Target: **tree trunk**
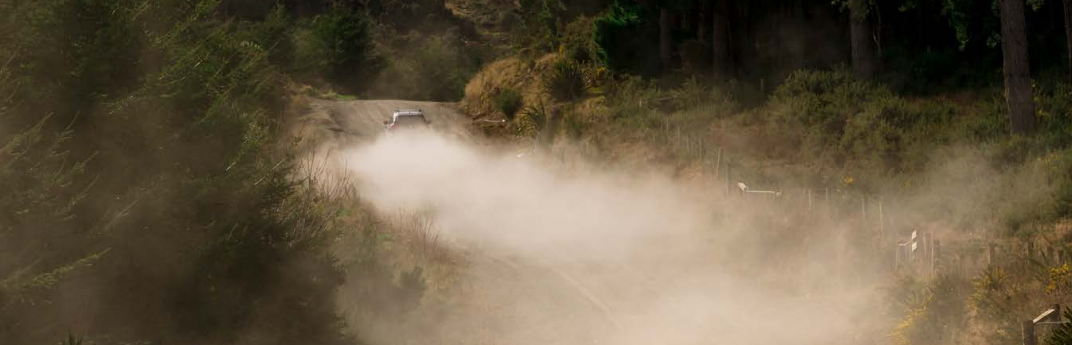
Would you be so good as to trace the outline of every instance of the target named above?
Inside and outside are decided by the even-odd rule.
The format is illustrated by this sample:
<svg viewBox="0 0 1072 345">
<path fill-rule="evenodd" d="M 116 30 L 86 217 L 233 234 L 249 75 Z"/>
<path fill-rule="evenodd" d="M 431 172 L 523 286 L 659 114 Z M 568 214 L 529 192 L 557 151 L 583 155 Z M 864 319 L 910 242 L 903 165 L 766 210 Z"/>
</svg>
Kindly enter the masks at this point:
<svg viewBox="0 0 1072 345">
<path fill-rule="evenodd" d="M 869 79 L 873 77 L 877 69 L 877 59 L 871 33 L 872 29 L 868 14 L 868 10 L 863 0 L 850 0 L 849 11 L 850 9 L 850 35 L 853 73 L 860 79 Z"/>
<path fill-rule="evenodd" d="M 659 24 L 660 30 L 659 38 L 660 44 L 660 55 L 662 66 L 664 71 L 669 71 L 671 66 L 673 49 L 672 42 L 672 33 L 673 23 L 671 11 L 665 7 L 660 10 L 660 20 Z"/>
<path fill-rule="evenodd" d="M 741 72 L 749 69 L 754 68 L 756 59 L 755 38 L 758 34 L 756 28 L 757 20 L 752 17 L 753 11 L 753 7 L 751 2 L 743 1 L 735 1 L 725 0 L 728 7 L 728 14 L 730 47 L 729 51 L 730 57 L 729 69 L 728 71 L 729 75 L 734 77 L 739 76 Z"/>
<path fill-rule="evenodd" d="M 1063 3 L 1066 36 L 1068 59 L 1068 67 L 1069 79 L 1072 83 L 1072 0 L 1064 0 Z"/>
<path fill-rule="evenodd" d="M 713 61 L 713 74 L 716 79 L 723 79 L 727 77 L 730 69 L 729 63 L 731 59 L 730 52 L 728 11 L 727 0 L 716 0 L 713 8 L 711 37 L 712 35 Z"/>
<path fill-rule="evenodd" d="M 711 27 L 709 23 L 711 19 L 711 8 L 708 1 L 700 1 L 695 6 L 698 12 L 696 30 L 696 39 L 701 42 L 708 41 L 708 33 Z"/>
<path fill-rule="evenodd" d="M 1030 76 L 1024 7 L 1024 0 L 1000 0 L 1000 13 L 1003 59 L 1003 71 L 1005 82 L 1005 93 L 1011 127 L 1013 134 L 1032 134 L 1035 130 L 1035 107 Z"/>
</svg>

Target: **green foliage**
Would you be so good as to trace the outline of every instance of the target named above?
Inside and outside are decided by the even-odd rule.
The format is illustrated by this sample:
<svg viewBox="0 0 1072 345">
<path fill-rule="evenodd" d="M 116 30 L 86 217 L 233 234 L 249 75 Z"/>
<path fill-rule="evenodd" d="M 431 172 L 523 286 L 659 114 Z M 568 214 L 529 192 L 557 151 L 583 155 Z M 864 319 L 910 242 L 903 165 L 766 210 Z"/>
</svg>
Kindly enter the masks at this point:
<svg viewBox="0 0 1072 345">
<path fill-rule="evenodd" d="M 518 90 L 507 87 L 497 91 L 494 96 L 494 101 L 497 109 L 499 109 L 507 119 L 512 121 L 517 113 L 524 105 L 522 94 Z"/>
<path fill-rule="evenodd" d="M 652 48 L 658 46 L 657 30 L 653 30 L 651 16 L 640 5 L 632 4 L 625 4 L 616 0 L 603 15 L 595 19 L 594 24 L 595 28 L 593 41 L 598 45 L 600 60 L 611 69 L 616 71 L 649 76 L 661 71 L 661 62 L 658 55 L 658 50 Z"/>
<path fill-rule="evenodd" d="M 360 91 L 379 71 L 384 66 L 385 60 L 375 53 L 372 37 L 372 21 L 360 10 L 339 10 L 326 13 L 315 17 L 305 24 L 303 29 L 296 32 L 294 37 L 297 56 L 296 60 L 298 70 L 318 74 L 342 87 L 349 92 Z"/>
<path fill-rule="evenodd" d="M 369 91 L 373 96 L 404 99 L 438 101 L 456 101 L 464 97 L 464 88 L 469 79 L 477 71 L 477 59 L 465 47 L 459 36 L 452 33 L 442 34 L 422 35 L 416 34 L 396 38 L 382 49 L 390 59 L 382 72 Z"/>
<path fill-rule="evenodd" d="M 942 275 L 921 286 L 917 284 L 904 284 L 900 285 L 901 290 L 894 293 L 899 297 L 897 303 L 902 309 L 899 313 L 902 319 L 895 328 L 892 337 L 900 344 L 904 345 L 937 343 L 947 338 L 955 331 L 963 329 L 967 320 L 966 314 L 965 296 L 970 289 L 968 282 L 958 277 L 947 275 Z"/>
<path fill-rule="evenodd" d="M 256 334 L 260 342 L 338 344 L 349 342 L 334 311 L 333 290 L 341 284 L 340 269 L 326 248 L 339 228 L 332 202 L 311 185 L 292 181 L 292 161 L 274 145 L 282 117 L 283 63 L 292 52 L 287 42 L 293 26 L 280 8 L 255 21 L 219 20 L 216 1 L 182 1 L 102 0 L 2 3 L 8 10 L 0 21 L 4 27 L 20 27 L 25 36 L 0 38 L 0 122 L 0 139 L 0 282 L 0 324 L 20 326 L 0 332 L 0 343 L 54 343 L 60 340 L 45 330 L 83 320 L 95 319 L 91 333 L 120 343 L 179 337 L 205 343 L 235 342 L 241 335 Z M 350 24 L 337 22 L 323 27 L 350 35 L 356 31 Z M 62 299 L 86 304 L 77 311 L 55 302 Z M 352 46 L 342 46 L 335 53 L 353 52 Z M 335 55 L 336 61 L 353 62 L 349 57 Z M 24 63 L 23 58 L 50 57 Z"/>
<path fill-rule="evenodd" d="M 656 100 L 664 97 L 666 93 L 657 88 L 653 82 L 636 76 L 626 76 L 619 79 L 613 80 L 606 87 L 607 100 L 614 106 L 609 110 L 616 124 L 631 128 L 642 129 L 663 129 L 665 116 L 653 111 L 649 108 Z"/>
<path fill-rule="evenodd" d="M 971 35 L 981 33 L 987 36 L 987 41 L 996 35 L 996 22 L 997 18 L 996 1 L 947 0 L 942 0 L 939 2 L 941 14 L 946 18 L 948 26 L 953 30 L 962 50 L 973 40 L 979 39 Z M 899 8 L 900 11 L 921 10 L 921 2 L 917 0 L 905 1 Z M 989 30 L 976 30 L 984 26 Z"/>
<path fill-rule="evenodd" d="M 521 113 L 523 116 L 524 121 L 519 125 L 518 132 L 523 135 L 528 136 L 534 136 L 541 132 L 547 123 L 548 119 L 550 115 L 550 111 L 541 98 L 537 103 L 528 106 L 523 109 Z"/>
<path fill-rule="evenodd" d="M 582 63 L 592 63 L 599 61 L 599 55 L 600 47 L 594 40 L 594 31 L 595 29 L 594 18 L 581 16 L 566 24 L 560 39 L 560 46 L 558 50 L 568 59 Z"/>
<path fill-rule="evenodd" d="M 64 341 L 64 345 L 82 345 L 83 343 L 83 338 L 81 337 L 75 338 L 74 335 L 69 334 L 65 342 Z"/>
<path fill-rule="evenodd" d="M 1021 284 L 1016 281 L 1003 269 L 995 267 L 989 267 L 973 281 L 974 291 L 969 300 L 975 314 L 980 320 L 996 327 L 990 330 L 987 335 L 996 342 L 1003 343 L 1014 342 L 1019 334 L 1019 321 L 1015 316 L 1024 313 L 1018 309 L 1026 307 L 1027 296 Z"/>
<path fill-rule="evenodd" d="M 1036 89 L 1035 98 L 1039 126 L 1038 135 L 1050 148 L 1066 148 L 1072 146 L 1072 84 L 1064 83 L 1058 83 L 1050 87 Z"/>
<path fill-rule="evenodd" d="M 1072 323 L 1065 323 L 1056 327 L 1047 341 L 1047 345 L 1067 345 L 1072 344 Z M 1066 310 L 1065 309 L 1063 317 L 1066 320 L 1072 320 L 1072 311 Z"/>
<path fill-rule="evenodd" d="M 442 34 L 448 31 L 459 30 L 461 35 L 470 39 L 475 38 L 476 34 L 472 25 L 456 15 L 454 11 L 447 7 L 447 1 L 443 0 L 365 0 L 358 2 L 351 2 L 352 6 L 356 6 L 367 12 L 372 19 L 378 24 L 377 30 L 388 28 L 397 34 L 403 36 L 415 34 Z"/>
<path fill-rule="evenodd" d="M 555 100 L 561 102 L 570 102 L 578 99 L 586 93 L 588 89 L 588 79 L 581 65 L 575 62 L 567 60 L 560 60 L 553 65 L 548 74 L 543 77 L 543 82 L 542 86 L 543 90 Z"/>
<path fill-rule="evenodd" d="M 799 140 L 804 144 L 803 159 L 822 159 L 836 166 L 881 174 L 896 173 L 923 168 L 929 148 L 951 140 L 947 131 L 957 110 L 948 103 L 931 101 L 925 102 L 907 102 L 885 87 L 856 79 L 844 69 L 831 71 L 800 71 L 793 74 L 774 93 L 768 105 L 774 120 L 790 128 L 800 128 Z"/>
<path fill-rule="evenodd" d="M 509 20 L 512 24 L 512 36 L 514 40 L 513 46 L 521 55 L 536 56 L 553 51 L 558 46 L 561 27 L 560 22 L 565 10 L 565 5 L 559 0 L 519 0 L 517 9 L 509 16 Z"/>
</svg>

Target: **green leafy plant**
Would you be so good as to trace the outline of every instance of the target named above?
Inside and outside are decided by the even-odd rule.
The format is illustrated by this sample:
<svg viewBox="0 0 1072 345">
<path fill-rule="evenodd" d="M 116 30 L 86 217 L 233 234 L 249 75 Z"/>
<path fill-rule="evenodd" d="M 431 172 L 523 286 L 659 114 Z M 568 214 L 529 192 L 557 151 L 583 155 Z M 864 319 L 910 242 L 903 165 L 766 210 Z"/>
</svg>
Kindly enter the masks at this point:
<svg viewBox="0 0 1072 345">
<path fill-rule="evenodd" d="M 582 97 L 588 89 L 588 85 L 583 68 L 578 63 L 567 60 L 560 60 L 554 64 L 550 71 L 544 77 L 542 86 L 544 91 L 555 100 L 561 102 L 568 102 L 576 100 Z"/>
<path fill-rule="evenodd" d="M 524 135 L 529 136 L 538 134 L 546 125 L 549 117 L 549 110 L 544 103 L 542 99 L 533 104 L 525 107 L 521 112 L 523 116 L 523 121 L 518 126 L 518 133 Z"/>
<path fill-rule="evenodd" d="M 392 57 L 369 90 L 374 96 L 381 97 L 437 101 L 455 101 L 463 97 L 465 85 L 476 69 L 476 58 L 464 48 L 464 43 L 458 35 L 451 33 L 445 34 L 411 35 L 400 38 L 390 46 L 382 49 Z"/>
<path fill-rule="evenodd" d="M 661 71 L 661 62 L 656 49 L 650 49 L 658 44 L 657 28 L 653 27 L 652 15 L 645 10 L 641 5 L 615 1 L 605 13 L 594 20 L 593 40 L 599 48 L 598 53 L 601 61 L 612 70 L 649 76 Z"/>
<path fill-rule="evenodd" d="M 1072 345 L 1072 323 L 1064 323 L 1054 328 L 1051 336 L 1047 341 L 1047 345 Z M 1063 316 L 1064 320 L 1072 320 L 1072 311 L 1066 310 Z"/>
<path fill-rule="evenodd" d="M 560 19 L 566 8 L 561 0 L 520 0 L 517 7 L 509 16 L 512 27 L 514 42 L 514 48 L 523 55 L 536 56 L 540 54 L 552 51 L 558 44 L 560 32 Z"/>
<path fill-rule="evenodd" d="M 512 121 L 517 113 L 521 110 L 524 105 L 522 94 L 518 90 L 509 87 L 498 90 L 494 96 L 494 101 L 497 107 L 507 119 Z"/>
<path fill-rule="evenodd" d="M 296 31 L 294 36 L 296 53 L 296 61 L 299 70 L 316 73 L 352 92 L 361 90 L 380 70 L 386 62 L 375 51 L 372 36 L 372 22 L 362 11 L 342 9 L 314 17 L 306 23 L 304 29 Z"/>
</svg>

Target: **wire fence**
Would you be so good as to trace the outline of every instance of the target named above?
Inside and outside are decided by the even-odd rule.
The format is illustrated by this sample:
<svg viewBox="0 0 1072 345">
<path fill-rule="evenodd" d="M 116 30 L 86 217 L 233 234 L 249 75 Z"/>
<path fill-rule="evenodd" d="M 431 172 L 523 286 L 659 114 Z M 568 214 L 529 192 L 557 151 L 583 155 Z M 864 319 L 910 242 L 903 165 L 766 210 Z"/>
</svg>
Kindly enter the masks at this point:
<svg viewBox="0 0 1072 345">
<path fill-rule="evenodd" d="M 890 255 L 891 269 L 922 277 L 932 277 L 945 273 L 957 273 L 973 275 L 988 267 L 996 266 L 1012 270 L 1023 269 L 1022 265 L 1061 265 L 1069 263 L 1071 244 L 1040 238 L 1005 240 L 959 236 L 949 237 L 950 231 L 939 231 L 915 224 L 901 215 L 912 210 L 900 208 L 899 198 L 865 193 L 847 188 L 799 186 L 787 186 L 779 182 L 754 185 L 735 170 L 732 154 L 727 149 L 711 145 L 705 133 L 690 132 L 675 124 L 667 117 L 663 124 L 666 143 L 679 158 L 699 163 L 708 179 L 717 186 L 716 193 L 723 193 L 726 197 L 761 198 L 776 198 L 786 207 L 806 214 L 810 217 L 846 224 L 869 234 L 878 241 L 884 255 Z"/>
</svg>

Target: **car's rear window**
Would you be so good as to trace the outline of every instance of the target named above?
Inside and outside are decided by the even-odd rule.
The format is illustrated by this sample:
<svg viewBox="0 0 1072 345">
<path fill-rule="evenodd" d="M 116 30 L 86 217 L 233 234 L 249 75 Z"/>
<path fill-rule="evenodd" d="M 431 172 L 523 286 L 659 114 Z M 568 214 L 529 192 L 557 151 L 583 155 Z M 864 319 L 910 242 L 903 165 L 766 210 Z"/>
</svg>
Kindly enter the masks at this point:
<svg viewBox="0 0 1072 345">
<path fill-rule="evenodd" d="M 401 115 L 395 118 L 395 124 L 403 126 L 408 125 L 421 125 L 425 124 L 425 117 L 422 115 Z"/>
</svg>

